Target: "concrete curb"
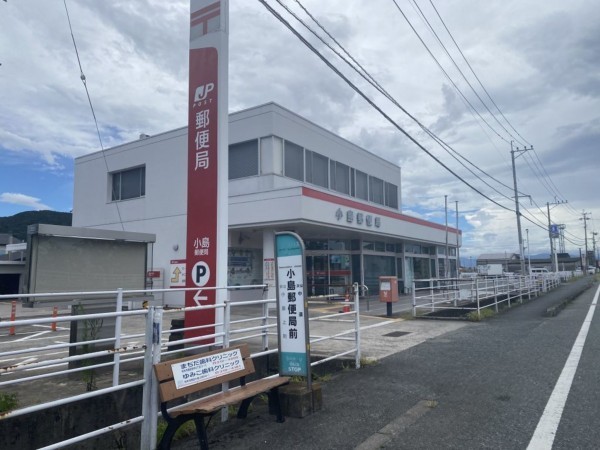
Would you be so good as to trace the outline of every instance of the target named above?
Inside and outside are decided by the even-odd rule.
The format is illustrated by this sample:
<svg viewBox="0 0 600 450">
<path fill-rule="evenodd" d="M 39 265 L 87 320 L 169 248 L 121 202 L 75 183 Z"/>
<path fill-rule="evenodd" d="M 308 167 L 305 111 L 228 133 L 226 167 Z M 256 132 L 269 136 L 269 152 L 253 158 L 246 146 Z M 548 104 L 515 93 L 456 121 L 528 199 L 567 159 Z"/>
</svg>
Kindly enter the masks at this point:
<svg viewBox="0 0 600 450">
<path fill-rule="evenodd" d="M 547 308 L 545 312 L 545 316 L 551 317 L 555 317 L 561 311 L 571 302 L 587 290 L 594 284 L 594 280 L 589 280 L 586 284 L 576 291 L 573 292 L 564 299 L 559 303 L 551 307 Z"/>
</svg>

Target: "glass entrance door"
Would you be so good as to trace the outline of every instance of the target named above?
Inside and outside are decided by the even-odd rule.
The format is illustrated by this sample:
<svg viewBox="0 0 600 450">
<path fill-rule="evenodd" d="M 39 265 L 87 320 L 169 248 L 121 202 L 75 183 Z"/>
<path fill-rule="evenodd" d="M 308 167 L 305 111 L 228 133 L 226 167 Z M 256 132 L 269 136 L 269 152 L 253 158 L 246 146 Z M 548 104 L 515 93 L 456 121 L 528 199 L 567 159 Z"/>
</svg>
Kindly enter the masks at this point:
<svg viewBox="0 0 600 450">
<path fill-rule="evenodd" d="M 306 257 L 306 267 L 308 290 L 309 296 L 324 295 L 328 294 L 329 277 L 328 262 L 328 255 L 311 255 Z"/>
</svg>

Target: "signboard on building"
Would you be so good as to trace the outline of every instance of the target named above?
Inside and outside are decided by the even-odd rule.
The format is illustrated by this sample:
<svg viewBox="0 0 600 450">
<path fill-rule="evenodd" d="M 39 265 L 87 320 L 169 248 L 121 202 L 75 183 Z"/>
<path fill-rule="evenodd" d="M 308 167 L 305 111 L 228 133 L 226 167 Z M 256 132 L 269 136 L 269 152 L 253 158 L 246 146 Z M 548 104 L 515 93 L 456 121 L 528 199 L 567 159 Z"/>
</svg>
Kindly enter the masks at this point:
<svg viewBox="0 0 600 450">
<path fill-rule="evenodd" d="M 169 288 L 180 288 L 186 286 L 186 260 L 170 260 L 170 267 Z"/>
<path fill-rule="evenodd" d="M 217 291 L 205 287 L 225 286 L 226 282 L 227 240 L 227 72 L 228 57 L 227 50 L 227 2 L 223 0 L 191 0 L 190 32 L 188 124 L 187 211 L 186 268 L 185 287 L 198 289 L 185 292 L 185 306 L 214 305 L 217 301 Z M 185 312 L 185 328 L 204 326 L 197 330 L 186 331 L 186 339 L 215 333 L 214 327 L 206 326 L 216 323 L 215 309 Z M 171 286 L 180 282 L 176 280 Z"/>
<path fill-rule="evenodd" d="M 308 308 L 305 294 L 306 278 L 304 266 L 304 245 L 300 237 L 294 233 L 288 232 L 276 233 L 275 243 L 276 263 L 277 289 L 278 328 L 279 336 L 279 375 L 293 375 L 310 377 L 310 352 L 308 318 Z"/>
</svg>

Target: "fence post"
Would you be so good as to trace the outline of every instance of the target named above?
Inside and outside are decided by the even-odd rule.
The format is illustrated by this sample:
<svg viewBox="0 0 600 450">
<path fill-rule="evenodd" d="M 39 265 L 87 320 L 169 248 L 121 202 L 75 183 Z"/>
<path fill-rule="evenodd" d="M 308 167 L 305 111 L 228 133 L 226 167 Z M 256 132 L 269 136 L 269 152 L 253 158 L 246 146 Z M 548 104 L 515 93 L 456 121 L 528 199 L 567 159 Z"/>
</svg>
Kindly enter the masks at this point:
<svg viewBox="0 0 600 450">
<path fill-rule="evenodd" d="M 146 320 L 145 339 L 144 364 L 143 370 L 145 382 L 143 386 L 142 414 L 144 418 L 142 422 L 140 442 L 140 450 L 156 449 L 157 431 L 158 407 L 158 389 L 153 371 L 153 363 L 160 361 L 160 345 L 161 335 L 162 313 L 161 309 L 157 310 L 156 306 L 150 306 L 147 312 Z"/>
<path fill-rule="evenodd" d="M 225 301 L 223 326 L 224 330 L 223 341 L 223 348 L 229 348 L 230 339 L 231 325 L 230 327 L 231 315 L 231 303 L 230 299 L 226 299 Z"/>
<path fill-rule="evenodd" d="M 16 320 L 16 308 L 17 302 L 13 300 L 11 303 L 11 312 L 10 321 L 13 322 Z M 9 334 L 10 336 L 14 336 L 16 332 L 15 330 L 15 326 L 14 325 L 9 328 Z"/>
<path fill-rule="evenodd" d="M 494 296 L 495 308 L 495 312 L 498 313 L 498 292 L 497 279 L 494 279 L 494 286 L 493 284 L 494 290 Z M 510 297 L 510 287 L 507 291 L 507 296 Z"/>
<path fill-rule="evenodd" d="M 267 351 L 269 347 L 268 326 L 268 322 L 269 306 L 266 302 L 262 304 L 262 328 L 263 326 L 262 333 L 262 347 L 263 351 Z M 267 301 L 268 295 L 268 286 L 263 287 L 263 294 L 262 299 Z"/>
<path fill-rule="evenodd" d="M 120 347 L 121 342 L 122 320 L 122 316 L 119 314 L 122 313 L 123 299 L 123 289 L 119 288 L 117 291 L 116 308 L 117 315 L 115 319 L 115 335 L 114 348 L 115 350 L 113 360 L 114 358 L 113 373 L 113 388 L 119 384 L 120 358 L 120 353 L 118 350 Z"/>
<path fill-rule="evenodd" d="M 355 364 L 355 368 L 358 369 L 360 368 L 361 350 L 360 322 L 359 297 L 359 288 L 358 283 L 353 283 L 354 297 L 354 303 L 355 325 L 355 335 L 356 345 Z"/>
<path fill-rule="evenodd" d="M 415 283 L 413 280 L 412 285 L 412 295 L 413 313 L 413 317 L 416 317 L 416 296 L 415 287 Z"/>
<path fill-rule="evenodd" d="M 431 303 L 432 313 L 435 309 L 434 300 L 434 292 L 433 279 L 430 279 L 429 283 L 430 293 Z M 413 280 L 413 287 L 415 286 L 415 282 Z M 438 286 L 439 288 L 439 283 Z M 414 288 L 413 291 L 414 293 Z"/>
<path fill-rule="evenodd" d="M 223 348 L 228 348 L 230 341 L 230 336 L 231 306 L 231 302 L 230 298 L 225 300 L 224 316 L 223 321 L 223 329 L 224 333 L 223 338 Z M 229 418 L 228 408 L 224 406 L 221 410 L 221 422 L 226 422 Z M 224 381 L 226 382 L 221 383 L 222 391 L 227 391 L 229 388 L 229 381 Z"/>
</svg>

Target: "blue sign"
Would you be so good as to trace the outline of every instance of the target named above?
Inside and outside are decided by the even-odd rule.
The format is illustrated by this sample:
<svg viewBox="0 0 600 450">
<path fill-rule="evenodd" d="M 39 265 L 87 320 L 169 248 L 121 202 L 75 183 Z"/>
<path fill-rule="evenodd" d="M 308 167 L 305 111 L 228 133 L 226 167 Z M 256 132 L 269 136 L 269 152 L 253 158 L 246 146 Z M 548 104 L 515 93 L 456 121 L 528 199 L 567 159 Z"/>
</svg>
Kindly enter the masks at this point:
<svg viewBox="0 0 600 450">
<path fill-rule="evenodd" d="M 552 238 L 558 238 L 559 236 L 559 227 L 557 224 L 554 224 L 550 225 L 550 233 Z"/>
</svg>

